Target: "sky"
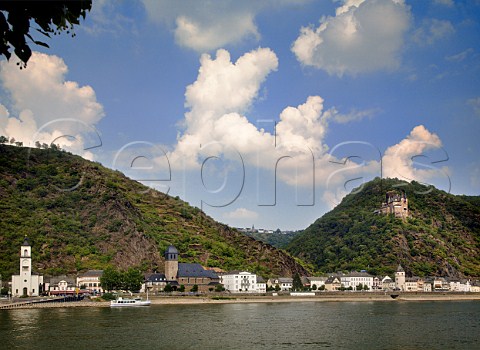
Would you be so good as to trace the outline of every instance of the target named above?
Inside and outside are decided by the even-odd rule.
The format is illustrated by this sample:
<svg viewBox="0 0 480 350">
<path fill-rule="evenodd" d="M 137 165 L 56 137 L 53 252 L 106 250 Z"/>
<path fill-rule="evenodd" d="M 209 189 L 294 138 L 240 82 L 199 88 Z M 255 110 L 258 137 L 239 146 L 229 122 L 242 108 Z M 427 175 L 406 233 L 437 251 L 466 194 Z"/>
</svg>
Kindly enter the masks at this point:
<svg viewBox="0 0 480 350">
<path fill-rule="evenodd" d="M 35 142 L 58 144 L 63 148 L 117 170 L 146 185 L 182 199 L 219 221 L 233 226 L 288 230 L 302 230 L 336 205 L 353 189 L 361 194 L 362 184 L 376 177 L 417 181 L 454 194 L 480 195 L 480 0 L 356 0 L 172 1 L 166 0 L 94 1 L 92 9 L 75 30 L 75 38 L 65 33 L 48 39 L 49 49 L 33 45 L 34 52 L 26 69 L 19 70 L 17 57 L 0 61 L 0 134 L 34 148 Z M 33 33 L 36 40 L 43 40 L 40 33 Z"/>
</svg>

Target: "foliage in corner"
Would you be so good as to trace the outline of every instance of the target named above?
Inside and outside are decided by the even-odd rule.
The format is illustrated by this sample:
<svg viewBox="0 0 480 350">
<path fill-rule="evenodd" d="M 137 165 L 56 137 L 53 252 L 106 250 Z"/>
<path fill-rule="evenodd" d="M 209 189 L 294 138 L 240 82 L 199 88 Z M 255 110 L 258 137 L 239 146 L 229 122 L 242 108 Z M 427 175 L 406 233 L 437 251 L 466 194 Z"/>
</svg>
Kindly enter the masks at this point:
<svg viewBox="0 0 480 350">
<path fill-rule="evenodd" d="M 11 46 L 13 46 L 15 55 L 23 62 L 21 68 L 26 66 L 32 52 L 29 41 L 39 46 L 50 47 L 44 42 L 35 40 L 31 33 L 31 29 L 30 25 L 33 21 L 39 27 L 34 30 L 49 38 L 51 34 L 56 35 L 64 31 L 68 34 L 75 36 L 73 32 L 75 25 L 79 25 L 79 21 L 80 17 L 85 19 L 86 12 L 91 10 L 92 4 L 92 0 L 58 0 L 56 1 L 0 1 L 0 53 L 9 60 L 11 56 Z"/>
</svg>

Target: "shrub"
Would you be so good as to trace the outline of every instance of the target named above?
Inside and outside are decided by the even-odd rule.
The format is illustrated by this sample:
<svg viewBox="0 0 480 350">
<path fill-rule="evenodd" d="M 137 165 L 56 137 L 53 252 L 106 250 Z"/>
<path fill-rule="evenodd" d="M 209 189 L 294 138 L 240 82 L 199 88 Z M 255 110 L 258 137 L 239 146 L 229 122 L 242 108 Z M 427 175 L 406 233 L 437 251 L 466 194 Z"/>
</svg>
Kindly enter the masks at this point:
<svg viewBox="0 0 480 350">
<path fill-rule="evenodd" d="M 115 300 L 116 298 L 116 296 L 112 293 L 105 293 L 102 295 L 102 299 L 106 301 Z"/>
</svg>

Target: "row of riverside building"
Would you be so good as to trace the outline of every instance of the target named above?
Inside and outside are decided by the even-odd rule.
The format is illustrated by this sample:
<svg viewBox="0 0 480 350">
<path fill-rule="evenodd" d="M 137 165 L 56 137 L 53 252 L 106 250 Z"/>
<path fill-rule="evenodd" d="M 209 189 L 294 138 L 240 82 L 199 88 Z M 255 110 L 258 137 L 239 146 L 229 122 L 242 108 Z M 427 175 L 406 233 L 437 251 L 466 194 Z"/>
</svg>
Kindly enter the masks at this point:
<svg viewBox="0 0 480 350">
<path fill-rule="evenodd" d="M 178 263 L 179 251 L 172 245 L 165 250 L 165 273 L 146 273 L 141 292 L 163 292 L 166 286 L 170 284 L 171 290 L 179 290 L 182 285 L 187 292 L 194 287 L 200 292 L 215 291 L 219 285 L 231 293 L 264 293 L 270 289 L 287 292 L 293 288 L 293 277 L 281 277 L 271 278 L 265 281 L 262 277 L 250 272 L 239 270 L 226 272 L 217 268 L 206 268 L 196 263 Z M 388 276 L 372 276 L 365 271 L 345 273 L 334 273 L 319 277 L 301 277 L 304 288 L 312 290 L 339 291 L 345 290 L 423 292 L 445 291 L 460 292 L 480 292 L 480 282 L 466 279 L 455 279 L 439 277 L 406 277 L 404 269 L 399 265 L 393 279 Z M 11 294 L 16 297 L 23 296 L 38 296 L 43 294 L 58 295 L 76 294 L 80 293 L 99 294 L 103 293 L 100 280 L 103 270 L 91 270 L 77 276 L 64 276 L 46 277 L 36 274 L 32 270 L 31 245 L 27 237 L 20 248 L 20 274 L 12 276 L 10 288 Z"/>
<path fill-rule="evenodd" d="M 462 279 L 432 276 L 433 277 L 406 277 L 405 272 L 401 265 L 398 266 L 393 279 L 389 276 L 374 276 L 364 271 L 347 273 L 338 273 L 330 274 L 324 277 L 312 277 L 308 278 L 309 287 L 314 290 L 319 289 L 323 289 L 327 291 L 357 290 L 368 291 L 391 291 L 414 292 L 433 292 L 438 291 L 461 292 L 480 292 L 480 285 L 479 281 L 473 281 L 469 279 Z"/>
</svg>

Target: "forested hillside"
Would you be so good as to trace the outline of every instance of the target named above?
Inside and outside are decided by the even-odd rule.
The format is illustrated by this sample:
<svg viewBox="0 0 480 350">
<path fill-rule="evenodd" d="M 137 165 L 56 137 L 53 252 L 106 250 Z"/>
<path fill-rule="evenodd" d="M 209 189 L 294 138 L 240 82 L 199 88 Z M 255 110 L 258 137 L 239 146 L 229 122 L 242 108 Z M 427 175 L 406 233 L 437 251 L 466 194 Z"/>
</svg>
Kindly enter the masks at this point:
<svg viewBox="0 0 480 350">
<path fill-rule="evenodd" d="M 180 262 L 197 262 L 207 266 L 229 269 L 248 269 L 264 276 L 279 275 L 307 274 L 302 265 L 288 254 L 269 245 L 259 242 L 215 221 L 196 208 L 189 205 L 178 198 L 173 198 L 125 177 L 122 173 L 105 168 L 101 165 L 56 149 L 35 149 L 0 145 L 0 272 L 4 277 L 18 271 L 18 254 L 25 235 L 33 242 L 33 255 L 34 269 L 45 274 L 73 273 L 112 266 L 122 269 L 137 267 L 144 271 L 163 270 L 163 252 L 169 244 L 175 245 L 180 252 Z"/>
<path fill-rule="evenodd" d="M 365 184 L 361 191 L 347 195 L 337 207 L 317 220 L 302 233 L 295 237 L 287 249 L 293 254 L 312 263 L 321 271 L 354 270 L 366 269 L 372 273 L 392 273 L 400 262 L 408 274 L 420 275 L 480 276 L 480 196 L 457 196 L 415 182 L 409 183 L 394 179 L 377 179 Z M 408 198 L 410 217 L 405 220 L 396 218 L 392 215 L 381 215 L 373 212 L 385 201 L 386 191 L 398 191 L 404 190 Z"/>
</svg>

